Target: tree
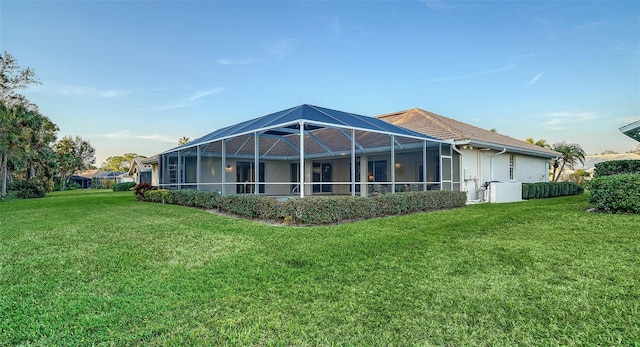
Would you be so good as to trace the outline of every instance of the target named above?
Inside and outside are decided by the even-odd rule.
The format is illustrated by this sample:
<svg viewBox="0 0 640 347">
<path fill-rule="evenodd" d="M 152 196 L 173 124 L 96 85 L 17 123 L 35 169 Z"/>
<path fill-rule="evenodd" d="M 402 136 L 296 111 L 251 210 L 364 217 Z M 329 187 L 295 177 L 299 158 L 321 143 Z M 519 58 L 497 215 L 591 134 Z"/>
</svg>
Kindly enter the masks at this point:
<svg viewBox="0 0 640 347">
<path fill-rule="evenodd" d="M 551 148 L 551 147 L 547 142 L 546 140 L 542 139 L 540 139 L 536 141 L 532 138 L 528 138 L 524 140 L 526 141 L 525 142 L 541 147 L 546 148 Z"/>
<path fill-rule="evenodd" d="M 601 155 L 617 154 L 619 153 L 611 150 L 606 150 L 602 152 Z"/>
<path fill-rule="evenodd" d="M 115 171 L 122 172 L 127 171 L 130 169 L 134 159 L 136 158 L 145 157 L 139 155 L 135 153 L 127 153 L 121 156 L 115 156 L 109 157 L 104 161 L 100 167 L 101 170 L 108 171 Z"/>
<path fill-rule="evenodd" d="M 16 93 L 16 89 L 23 89 L 35 84 L 42 84 L 36 76 L 34 70 L 29 67 L 21 69 L 14 57 L 5 51 L 4 54 L 0 54 L 0 101 L 2 101 L 6 107 L 10 109 L 17 104 L 22 104 L 26 106 L 28 103 L 22 95 Z"/>
<path fill-rule="evenodd" d="M 178 140 L 178 145 L 183 145 L 189 142 L 191 140 L 187 137 L 184 136 L 182 137 Z"/>
<path fill-rule="evenodd" d="M 77 136 L 74 138 L 66 136 L 54 144 L 54 150 L 58 164 L 58 172 L 62 185 L 62 189 L 64 190 L 67 180 L 74 172 L 85 169 L 95 162 L 95 150 L 88 141 L 83 140 L 81 137 Z"/>
<path fill-rule="evenodd" d="M 575 143 L 569 144 L 565 142 L 560 142 L 562 143 L 557 143 L 552 146 L 552 150 L 562 153 L 562 157 L 555 160 L 553 164 L 553 182 L 557 182 L 565 167 L 573 169 L 575 165 L 579 163 L 584 165 L 584 161 L 586 154 L 580 145 Z"/>
<path fill-rule="evenodd" d="M 26 120 L 33 119 L 36 115 L 32 112 L 37 112 L 37 107 L 29 102 L 24 96 L 16 93 L 16 90 L 25 88 L 31 85 L 40 83 L 36 76 L 34 71 L 30 68 L 21 69 L 17 63 L 16 59 L 5 51 L 4 54 L 0 54 L 0 169 L 1 185 L 0 196 L 5 196 L 7 192 L 7 182 L 9 178 L 9 162 L 16 154 L 21 152 L 19 141 L 24 140 L 23 133 L 24 129 L 29 127 L 30 123 Z"/>
</svg>

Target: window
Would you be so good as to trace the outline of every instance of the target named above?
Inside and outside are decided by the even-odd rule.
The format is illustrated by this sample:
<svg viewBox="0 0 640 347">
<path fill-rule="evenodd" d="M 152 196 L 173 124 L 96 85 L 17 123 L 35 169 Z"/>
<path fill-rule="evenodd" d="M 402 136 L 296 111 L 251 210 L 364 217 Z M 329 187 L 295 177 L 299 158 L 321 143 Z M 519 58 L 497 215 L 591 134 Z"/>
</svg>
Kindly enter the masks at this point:
<svg viewBox="0 0 640 347">
<path fill-rule="evenodd" d="M 509 178 L 510 180 L 514 180 L 515 164 L 515 156 L 512 154 L 510 154 L 509 159 Z"/>
<path fill-rule="evenodd" d="M 323 163 L 313 162 L 313 182 L 317 182 L 321 183 L 332 182 L 332 169 L 333 167 L 331 163 Z M 332 193 L 332 184 L 313 184 L 313 193 Z"/>
<path fill-rule="evenodd" d="M 254 183 L 255 181 L 255 169 L 254 162 L 237 162 L 236 167 L 236 182 L 242 183 L 236 185 L 236 194 L 254 193 L 255 187 Z M 259 182 L 265 182 L 265 165 L 261 161 L 259 168 Z M 265 193 L 265 185 L 260 183 L 259 188 L 259 193 Z"/>
<path fill-rule="evenodd" d="M 368 161 L 368 174 L 369 180 L 376 182 L 388 182 L 387 171 L 387 160 L 378 160 L 376 161 Z"/>
</svg>

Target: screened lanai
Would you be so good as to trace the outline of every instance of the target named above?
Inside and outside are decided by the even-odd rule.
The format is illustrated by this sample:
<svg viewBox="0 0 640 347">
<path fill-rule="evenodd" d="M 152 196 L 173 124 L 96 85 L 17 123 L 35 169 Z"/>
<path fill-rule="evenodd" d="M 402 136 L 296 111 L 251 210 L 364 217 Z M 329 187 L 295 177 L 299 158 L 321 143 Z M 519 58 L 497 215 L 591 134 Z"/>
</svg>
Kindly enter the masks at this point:
<svg viewBox="0 0 640 347">
<path fill-rule="evenodd" d="M 359 195 L 363 196 L 403 191 L 444 190 L 459 189 L 460 165 L 459 157 L 450 144 L 416 132 L 390 124 L 375 118 L 305 104 L 250 120 L 218 130 L 178 147 L 165 151 L 158 156 L 159 187 L 170 189 L 195 189 L 219 192 L 223 195 L 248 194 L 275 196 L 347 195 Z"/>
</svg>

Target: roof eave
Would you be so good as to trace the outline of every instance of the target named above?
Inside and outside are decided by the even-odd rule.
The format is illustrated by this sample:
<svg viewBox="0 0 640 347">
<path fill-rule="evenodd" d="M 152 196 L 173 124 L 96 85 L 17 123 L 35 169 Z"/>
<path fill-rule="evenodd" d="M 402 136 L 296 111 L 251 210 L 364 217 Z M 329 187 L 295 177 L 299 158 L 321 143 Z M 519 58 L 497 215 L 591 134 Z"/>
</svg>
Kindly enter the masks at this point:
<svg viewBox="0 0 640 347">
<path fill-rule="evenodd" d="M 508 152 L 523 154 L 552 159 L 563 156 L 562 154 L 554 151 L 538 151 L 530 149 L 512 146 L 501 144 L 466 139 L 464 140 L 455 140 L 453 143 L 456 145 L 469 145 L 477 147 L 488 148 L 495 150 L 500 150 L 507 149 Z"/>
</svg>

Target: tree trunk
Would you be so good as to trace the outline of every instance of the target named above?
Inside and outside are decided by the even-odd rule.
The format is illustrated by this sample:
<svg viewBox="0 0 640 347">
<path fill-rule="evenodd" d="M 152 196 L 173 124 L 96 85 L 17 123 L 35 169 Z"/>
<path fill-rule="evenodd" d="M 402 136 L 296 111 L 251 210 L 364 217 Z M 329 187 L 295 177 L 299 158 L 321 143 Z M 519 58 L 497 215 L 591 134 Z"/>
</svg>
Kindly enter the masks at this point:
<svg viewBox="0 0 640 347">
<path fill-rule="evenodd" d="M 559 178 L 559 177 L 563 171 L 565 164 L 564 160 L 563 163 L 558 172 L 558 175 L 554 178 L 553 182 L 557 182 Z"/>
<path fill-rule="evenodd" d="M 7 195 L 7 178 L 8 164 L 7 166 L 8 158 L 8 154 L 6 153 L 2 153 L 2 166 L 1 170 L 2 176 L 2 185 L 1 189 L 0 196 L 3 197 Z"/>
</svg>

